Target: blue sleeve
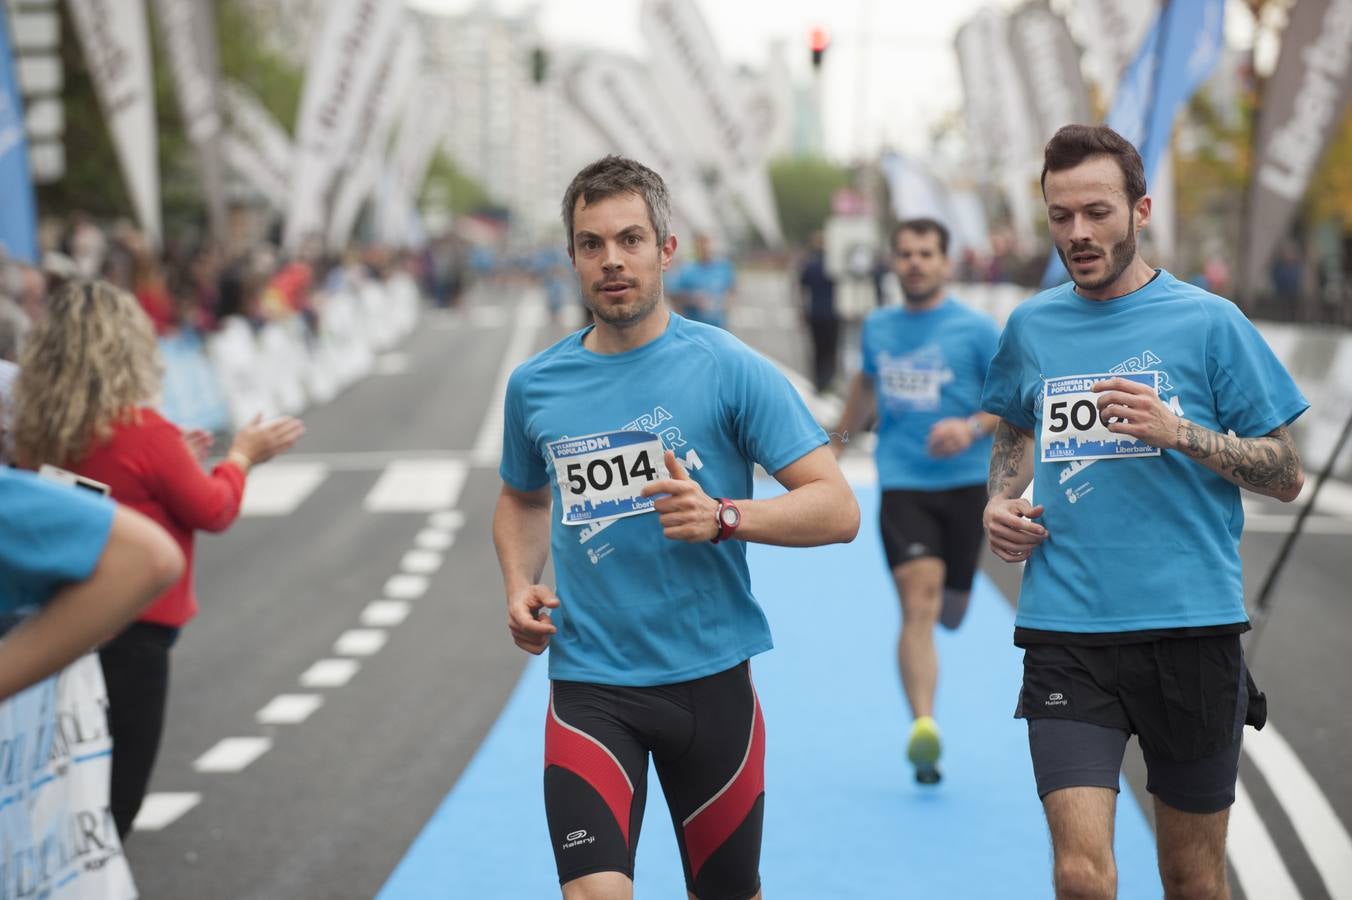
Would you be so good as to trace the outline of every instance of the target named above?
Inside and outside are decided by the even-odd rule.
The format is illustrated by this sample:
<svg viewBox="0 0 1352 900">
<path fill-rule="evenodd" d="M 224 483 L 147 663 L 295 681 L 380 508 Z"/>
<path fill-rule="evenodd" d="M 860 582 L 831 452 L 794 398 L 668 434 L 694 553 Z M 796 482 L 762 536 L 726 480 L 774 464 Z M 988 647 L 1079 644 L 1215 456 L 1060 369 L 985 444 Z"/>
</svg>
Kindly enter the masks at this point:
<svg viewBox="0 0 1352 900">
<path fill-rule="evenodd" d="M 861 348 L 861 373 L 875 379 L 877 375 L 877 359 L 876 348 L 874 344 L 874 338 L 877 330 L 873 327 L 876 319 L 871 315 L 865 319 L 861 328 L 860 338 Z"/>
<path fill-rule="evenodd" d="M 1226 302 L 1215 306 L 1211 319 L 1208 352 L 1208 373 L 1216 405 L 1217 419 L 1222 428 L 1231 430 L 1241 437 L 1257 437 L 1289 424 L 1309 408 L 1309 404 L 1283 365 L 1254 326 L 1234 304 Z"/>
<path fill-rule="evenodd" d="M 116 507 L 112 501 L 74 487 L 48 482 L 31 473 L 0 470 L 0 609 L 7 611 L 23 606 L 45 602 L 60 586 L 90 578 L 107 543 Z"/>
<path fill-rule="evenodd" d="M 1035 426 L 1033 398 L 1024 391 L 1026 364 L 1026 356 L 1018 337 L 1017 316 L 1012 316 L 1000 336 L 986 376 L 980 405 L 982 410 L 1000 417 L 1017 427 L 1031 431 Z"/>
<path fill-rule="evenodd" d="M 771 475 L 828 441 L 826 434 L 814 419 L 800 396 L 771 362 L 744 346 L 741 353 L 731 354 L 732 362 L 725 370 L 723 390 L 725 402 L 729 408 L 738 446 L 744 457 L 759 464 Z"/>
<path fill-rule="evenodd" d="M 526 382 L 529 377 L 522 368 L 517 368 L 509 379 L 504 402 L 503 446 L 500 467 L 500 477 L 509 487 L 521 491 L 534 491 L 548 484 L 549 478 L 545 462 L 531 436 L 527 432 L 524 391 Z"/>
</svg>

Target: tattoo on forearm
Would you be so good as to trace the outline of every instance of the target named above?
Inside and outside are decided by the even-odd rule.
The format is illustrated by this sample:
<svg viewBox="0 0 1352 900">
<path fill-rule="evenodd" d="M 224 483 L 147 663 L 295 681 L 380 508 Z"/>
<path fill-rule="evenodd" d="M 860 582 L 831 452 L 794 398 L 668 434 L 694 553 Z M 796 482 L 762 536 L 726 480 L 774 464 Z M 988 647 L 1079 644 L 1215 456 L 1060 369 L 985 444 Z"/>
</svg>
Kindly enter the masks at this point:
<svg viewBox="0 0 1352 900">
<path fill-rule="evenodd" d="M 1025 436 L 1001 420 L 996 426 L 988 479 L 988 497 L 994 497 L 1004 491 L 1012 481 L 1018 477 L 1026 450 Z"/>
<path fill-rule="evenodd" d="M 1182 420 L 1178 428 L 1178 442 L 1181 450 L 1189 456 L 1203 462 L 1211 461 L 1220 474 L 1237 484 L 1265 494 L 1279 494 L 1291 490 L 1298 482 L 1301 466 L 1299 456 L 1288 430 L 1283 427 L 1263 437 L 1241 438 L 1216 432 Z"/>
</svg>

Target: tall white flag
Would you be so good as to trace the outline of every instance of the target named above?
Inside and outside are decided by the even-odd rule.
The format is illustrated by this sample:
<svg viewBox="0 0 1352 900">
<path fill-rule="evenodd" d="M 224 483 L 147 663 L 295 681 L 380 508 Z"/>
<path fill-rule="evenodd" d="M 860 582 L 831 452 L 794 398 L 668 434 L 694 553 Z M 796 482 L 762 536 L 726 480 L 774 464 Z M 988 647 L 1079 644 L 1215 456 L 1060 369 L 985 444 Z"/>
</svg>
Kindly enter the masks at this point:
<svg viewBox="0 0 1352 900">
<path fill-rule="evenodd" d="M 155 105 L 147 25 L 143 0 L 68 0 L 71 14 L 100 103 L 104 113 L 137 219 L 153 244 L 158 246 L 161 234 L 161 217 Z"/>
<path fill-rule="evenodd" d="M 352 147 L 366 99 L 373 88 L 376 77 L 399 32 L 403 14 L 403 4 L 386 0 L 330 0 L 312 57 L 308 64 L 296 131 L 296 149 L 283 242 L 288 250 L 296 251 L 307 236 L 322 233 L 327 217 L 327 195 L 334 177 Z"/>
<path fill-rule="evenodd" d="M 290 136 L 255 95 L 242 85 L 232 81 L 225 81 L 222 86 L 222 101 L 229 120 L 229 127 L 223 137 L 221 150 L 228 166 L 243 178 L 279 212 L 285 212 L 290 196 L 289 185 L 293 162 L 294 149 Z"/>
<path fill-rule="evenodd" d="M 408 221 L 438 148 L 444 142 L 450 122 L 451 106 L 446 97 L 446 83 L 443 74 L 424 73 L 418 77 L 399 123 L 387 182 L 383 183 L 378 193 L 377 236 L 384 243 L 400 243 L 405 236 Z"/>
</svg>

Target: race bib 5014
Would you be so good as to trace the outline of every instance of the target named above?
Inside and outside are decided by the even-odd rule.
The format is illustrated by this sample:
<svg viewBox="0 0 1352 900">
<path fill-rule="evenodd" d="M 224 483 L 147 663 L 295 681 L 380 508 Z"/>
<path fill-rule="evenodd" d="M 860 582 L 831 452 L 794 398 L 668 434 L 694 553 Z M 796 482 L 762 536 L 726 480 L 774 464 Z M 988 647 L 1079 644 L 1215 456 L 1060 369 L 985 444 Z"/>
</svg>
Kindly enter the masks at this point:
<svg viewBox="0 0 1352 900">
<path fill-rule="evenodd" d="M 547 444 L 561 496 L 562 524 L 581 525 L 651 512 L 655 498 L 640 496 L 646 484 L 669 477 L 664 462 L 664 447 L 658 435 L 642 431 L 614 431 L 564 439 Z"/>
<path fill-rule="evenodd" d="M 1042 462 L 1139 458 L 1160 456 L 1161 450 L 1129 435 L 1112 432 L 1108 427 L 1110 420 L 1101 415 L 1097 405 L 1099 395 L 1090 390 L 1093 384 L 1116 377 L 1146 385 L 1157 391 L 1159 374 L 1156 370 L 1114 374 L 1089 374 L 1045 379 L 1040 436 Z"/>
</svg>

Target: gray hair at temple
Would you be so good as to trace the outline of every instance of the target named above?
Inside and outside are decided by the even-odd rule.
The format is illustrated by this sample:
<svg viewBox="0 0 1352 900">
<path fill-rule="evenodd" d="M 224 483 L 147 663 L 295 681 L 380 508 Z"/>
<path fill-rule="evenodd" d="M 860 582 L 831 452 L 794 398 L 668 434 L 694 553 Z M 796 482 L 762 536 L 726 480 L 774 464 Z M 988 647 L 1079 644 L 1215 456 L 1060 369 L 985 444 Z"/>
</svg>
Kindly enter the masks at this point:
<svg viewBox="0 0 1352 900">
<path fill-rule="evenodd" d="M 575 207 L 580 198 L 585 206 L 615 196 L 626 194 L 636 194 L 644 200 L 659 248 L 665 243 L 671 231 L 671 217 L 669 193 L 661 176 L 651 169 L 636 161 L 616 155 L 609 155 L 590 164 L 577 173 L 565 192 L 562 205 L 562 215 L 566 230 L 568 251 L 573 252 L 573 231 Z"/>
</svg>

